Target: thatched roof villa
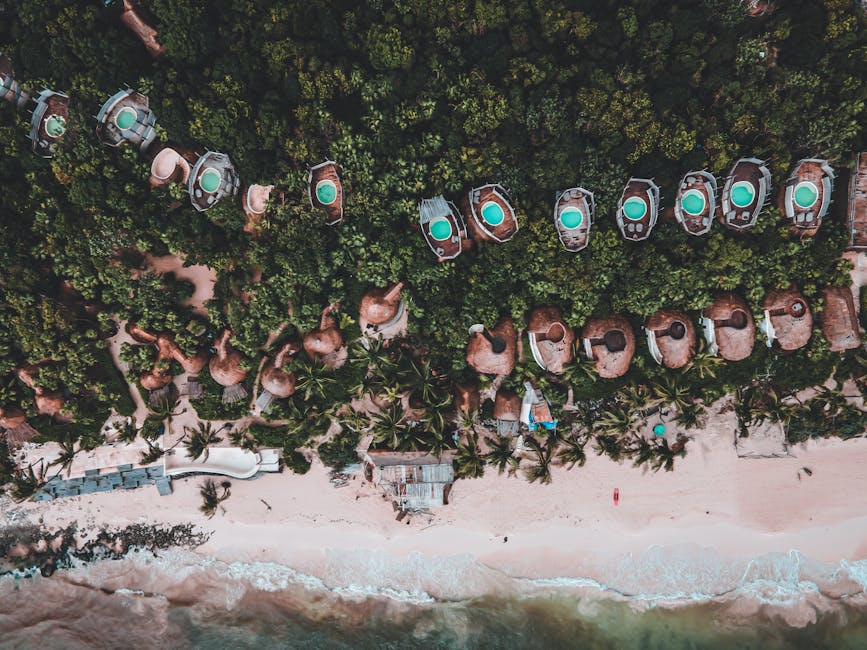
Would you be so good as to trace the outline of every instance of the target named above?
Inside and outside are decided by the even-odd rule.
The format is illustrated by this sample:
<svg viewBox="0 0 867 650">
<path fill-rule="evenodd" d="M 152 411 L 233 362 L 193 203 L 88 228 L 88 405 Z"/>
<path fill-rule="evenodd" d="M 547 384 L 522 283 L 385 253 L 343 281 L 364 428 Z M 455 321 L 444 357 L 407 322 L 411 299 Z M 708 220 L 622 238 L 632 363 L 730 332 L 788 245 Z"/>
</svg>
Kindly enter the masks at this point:
<svg viewBox="0 0 867 650">
<path fill-rule="evenodd" d="M 644 326 L 648 347 L 651 355 L 657 363 L 671 369 L 681 368 L 689 364 L 694 355 L 696 343 L 696 333 L 695 326 L 686 314 L 680 311 L 670 310 L 660 310 L 649 317 Z"/>
<path fill-rule="evenodd" d="M 22 90 L 20 86 L 14 78 L 14 73 L 11 62 L 6 56 L 0 54 L 0 99 L 4 100 L 12 104 L 16 110 L 22 110 L 28 106 L 31 102 L 31 98 L 29 94 Z"/>
<path fill-rule="evenodd" d="M 824 309 L 821 314 L 822 330 L 832 352 L 841 352 L 858 348 L 861 344 L 861 334 L 857 314 L 851 289 L 847 287 L 829 287 L 823 290 Z"/>
<path fill-rule="evenodd" d="M 471 189 L 463 199 L 462 205 L 471 237 L 478 241 L 486 241 L 501 243 L 511 240 L 519 229 L 517 218 L 508 195 L 502 186 L 498 184 L 488 184 L 477 188 Z"/>
<path fill-rule="evenodd" d="M 209 355 L 207 350 L 201 350 L 191 357 L 184 354 L 171 335 L 164 333 L 156 335 L 130 323 L 126 326 L 127 331 L 136 342 L 147 345 L 154 345 L 158 353 L 153 367 L 141 375 L 139 380 L 143 388 L 149 391 L 155 391 L 165 387 L 172 381 L 170 361 L 174 360 L 178 362 L 187 374 L 194 376 L 198 375 L 207 363 Z"/>
<path fill-rule="evenodd" d="M 97 121 L 96 134 L 99 140 L 105 145 L 115 147 L 127 142 L 142 154 L 153 144 L 157 137 L 155 128 L 156 120 L 154 113 L 150 110 L 147 96 L 127 88 L 118 91 L 103 104 L 96 117 Z"/>
<path fill-rule="evenodd" d="M 558 236 L 565 249 L 570 252 L 577 252 L 583 250 L 588 245 L 591 226 L 595 218 L 595 201 L 593 193 L 581 187 L 574 187 L 561 192 L 557 191 L 554 206 L 554 221 Z"/>
<path fill-rule="evenodd" d="M 372 337 L 379 337 L 387 340 L 405 333 L 407 311 L 401 296 L 404 286 L 404 282 L 399 282 L 386 289 L 375 288 L 366 292 L 361 301 L 359 309 L 359 326 L 364 335 Z"/>
<path fill-rule="evenodd" d="M 573 359 L 572 347 L 574 342 L 574 334 L 571 328 L 563 321 L 560 309 L 552 306 L 536 308 L 531 312 L 527 329 L 530 347 L 534 359 L 541 368 L 555 374 L 562 373 L 565 368 Z"/>
<path fill-rule="evenodd" d="M 854 168 L 851 173 L 849 182 L 847 219 L 850 236 L 849 243 L 849 250 L 867 250 L 867 152 L 854 153 Z"/>
<path fill-rule="evenodd" d="M 343 220 L 344 214 L 344 195 L 341 178 L 342 169 L 336 162 L 328 160 L 310 168 L 308 172 L 308 194 L 311 206 L 324 211 L 327 225 L 335 225 Z"/>
<path fill-rule="evenodd" d="M 503 437 L 516 436 L 520 430 L 520 423 L 522 404 L 522 398 L 515 393 L 504 389 L 499 389 L 495 396 L 493 410 L 493 417 L 496 422 L 498 436 Z"/>
<path fill-rule="evenodd" d="M 267 362 L 260 376 L 262 391 L 256 400 L 256 406 L 262 413 L 267 413 L 274 399 L 286 399 L 295 393 L 297 378 L 293 372 L 288 372 L 283 368 L 289 361 L 301 348 L 299 343 L 291 341 L 281 347 L 271 360 Z"/>
<path fill-rule="evenodd" d="M 756 327 L 752 314 L 746 302 L 740 297 L 731 292 L 717 295 L 712 303 L 704 309 L 701 321 L 710 354 L 718 354 L 727 361 L 740 361 L 750 356 L 754 344 Z"/>
<path fill-rule="evenodd" d="M 830 205 L 833 189 L 834 173 L 827 160 L 815 159 L 801 159 L 787 179 L 785 185 L 780 194 L 780 209 L 784 218 L 788 220 L 792 231 L 803 236 L 811 236 L 817 232 Z"/>
<path fill-rule="evenodd" d="M 149 183 L 152 188 L 164 186 L 173 183 L 180 183 L 187 184 L 192 167 L 204 152 L 191 149 L 187 147 L 168 142 L 157 144 L 155 149 L 150 152 L 151 157 L 151 165 Z"/>
<path fill-rule="evenodd" d="M 226 197 L 236 196 L 240 188 L 240 180 L 229 157 L 222 153 L 208 151 L 197 160 L 190 173 L 187 183 L 187 187 L 193 206 L 199 211 L 205 211 Z"/>
<path fill-rule="evenodd" d="M 442 262 L 456 258 L 469 243 L 467 239 L 467 229 L 462 215 L 453 202 L 447 201 L 441 195 L 430 199 L 423 199 L 419 204 L 419 224 L 425 240 L 429 247 L 437 257 L 437 262 Z"/>
<path fill-rule="evenodd" d="M 677 192 L 674 208 L 675 218 L 687 233 L 697 236 L 704 235 L 710 230 L 716 210 L 717 181 L 713 174 L 703 171 L 691 171 L 684 175 Z"/>
<path fill-rule="evenodd" d="M 720 217 L 722 223 L 728 228 L 735 231 L 743 231 L 753 227 L 769 195 L 771 184 L 771 175 L 763 160 L 755 158 L 741 158 L 733 166 L 727 178 L 723 189 L 721 201 L 722 209 Z"/>
<path fill-rule="evenodd" d="M 470 327 L 470 336 L 466 352 L 466 362 L 479 373 L 498 375 L 509 375 L 514 368 L 517 345 L 517 334 L 512 319 L 508 317 L 502 317 L 491 331 L 479 323 Z"/>
<path fill-rule="evenodd" d="M 211 358 L 209 364 L 210 375 L 218 384 L 224 387 L 222 398 L 223 403 L 229 403 L 241 401 L 247 396 L 247 392 L 243 385 L 248 373 L 243 364 L 243 356 L 230 343 L 232 331 L 226 328 L 214 343 L 215 354 Z"/>
<path fill-rule="evenodd" d="M 764 317 L 758 328 L 767 335 L 767 346 L 786 351 L 799 349 L 808 343 L 812 333 L 813 317 L 806 300 L 795 286 L 783 290 L 775 289 L 768 291 L 763 301 Z"/>
<path fill-rule="evenodd" d="M 480 394 L 478 382 L 456 383 L 453 386 L 453 405 L 456 411 L 466 414 L 478 412 L 480 407 Z"/>
<path fill-rule="evenodd" d="M 427 452 L 396 452 L 368 450 L 362 458 L 366 473 L 374 483 L 378 485 L 392 502 L 395 509 L 402 512 L 425 510 L 434 507 L 447 505 L 455 477 L 452 461 L 455 453 L 448 451 L 437 457 Z"/>
<path fill-rule="evenodd" d="M 151 57 L 158 58 L 162 56 L 165 51 L 163 46 L 158 42 L 156 30 L 148 24 L 147 17 L 140 7 L 130 0 L 122 0 L 121 5 L 122 8 L 119 17 L 121 21 L 127 28 L 132 33 L 139 39 L 146 48 Z M 117 0 L 109 0 L 106 4 L 115 4 Z"/>
<path fill-rule="evenodd" d="M 344 364 L 348 357 L 348 353 L 343 336 L 338 327 L 335 315 L 339 308 L 339 304 L 333 304 L 328 306 L 323 310 L 318 328 L 306 333 L 303 338 L 303 348 L 310 358 L 321 360 L 326 367 L 333 369 L 338 368 Z"/>
<path fill-rule="evenodd" d="M 61 391 L 52 391 L 44 389 L 37 381 L 37 376 L 40 368 L 36 365 L 26 365 L 17 369 L 17 376 L 22 382 L 34 391 L 34 401 L 38 413 L 44 415 L 54 417 L 59 415 L 66 401 Z"/>
<path fill-rule="evenodd" d="M 33 150 L 39 155 L 47 158 L 53 156 L 53 148 L 66 132 L 68 119 L 68 107 L 69 99 L 67 95 L 48 89 L 43 89 L 35 101 L 31 101 L 30 105 L 31 115 L 29 137 L 33 144 Z"/>
<path fill-rule="evenodd" d="M 595 362 L 595 369 L 601 378 L 615 378 L 624 375 L 629 369 L 635 351 L 636 343 L 635 337 L 631 327 L 625 317 L 618 315 L 603 319 L 592 319 L 586 323 L 582 331 L 581 336 L 583 349 L 587 357 Z"/>
<path fill-rule="evenodd" d="M 243 186 L 241 190 L 242 202 L 242 207 L 248 219 L 244 230 L 249 232 L 248 227 L 252 224 L 258 224 L 259 220 L 266 210 L 271 191 L 275 188 L 272 184 L 267 186 L 252 184 L 248 186 Z"/>
<path fill-rule="evenodd" d="M 647 239 L 656 223 L 658 218 L 660 191 L 657 185 L 650 179 L 631 178 L 626 185 L 618 202 L 616 217 L 617 224 L 624 238 L 633 241 L 641 241 Z"/>
</svg>

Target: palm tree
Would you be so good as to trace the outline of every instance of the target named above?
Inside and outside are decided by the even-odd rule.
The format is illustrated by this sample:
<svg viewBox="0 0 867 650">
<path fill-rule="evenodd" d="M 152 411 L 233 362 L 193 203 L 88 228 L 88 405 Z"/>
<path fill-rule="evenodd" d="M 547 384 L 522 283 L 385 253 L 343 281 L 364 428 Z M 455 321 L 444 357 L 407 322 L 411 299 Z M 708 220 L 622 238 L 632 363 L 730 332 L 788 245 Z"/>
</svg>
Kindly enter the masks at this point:
<svg viewBox="0 0 867 650">
<path fill-rule="evenodd" d="M 350 348 L 350 364 L 354 365 L 366 371 L 371 369 L 384 370 L 391 369 L 395 365 L 386 347 L 386 343 L 382 338 L 368 338 L 358 339 Z"/>
<path fill-rule="evenodd" d="M 119 431 L 118 440 L 128 444 L 134 441 L 138 435 L 138 431 L 134 417 L 127 417 Z"/>
<path fill-rule="evenodd" d="M 689 387 L 681 383 L 679 377 L 675 376 L 666 376 L 662 382 L 657 382 L 652 385 L 653 392 L 657 400 L 662 404 L 669 405 L 678 410 L 681 411 L 693 404 L 693 399 Z"/>
<path fill-rule="evenodd" d="M 688 365 L 684 367 L 683 373 L 695 372 L 701 380 L 716 378 L 716 369 L 721 366 L 724 362 L 722 358 L 716 355 L 709 354 L 706 350 L 706 345 L 702 340 L 698 351 Z"/>
<path fill-rule="evenodd" d="M 705 408 L 701 403 L 695 402 L 681 409 L 675 418 L 675 421 L 686 429 L 691 429 L 699 426 L 701 420 L 705 413 Z"/>
<path fill-rule="evenodd" d="M 604 411 L 602 415 L 595 423 L 595 428 L 602 431 L 606 434 L 617 436 L 624 436 L 628 434 L 632 431 L 633 425 L 632 415 L 630 411 L 622 405 L 614 405 Z"/>
<path fill-rule="evenodd" d="M 205 422 L 199 421 L 196 429 L 185 427 L 185 437 L 183 443 L 188 455 L 191 459 L 196 460 L 202 457 L 202 462 L 206 462 L 209 454 L 209 447 L 222 441 L 222 440 L 212 428 L 211 422 Z"/>
<path fill-rule="evenodd" d="M 213 517 L 219 504 L 229 498 L 231 482 L 224 481 L 220 484 L 224 492 L 220 495 L 217 491 L 217 487 L 213 479 L 207 478 L 200 488 L 200 494 L 203 500 L 200 510 L 203 514 L 207 515 L 209 519 Z"/>
<path fill-rule="evenodd" d="M 461 478 L 478 478 L 484 475 L 485 460 L 479 450 L 478 441 L 478 434 L 473 434 L 467 436 L 464 442 L 458 443 L 456 456 L 454 462 L 456 475 Z"/>
<path fill-rule="evenodd" d="M 60 453 L 56 459 L 50 465 L 58 465 L 59 469 L 57 475 L 61 474 L 65 469 L 71 474 L 71 467 L 75 457 L 80 449 L 76 449 L 75 444 L 75 437 L 69 433 L 65 433 L 57 442 L 60 448 Z"/>
<path fill-rule="evenodd" d="M 488 437 L 486 440 L 489 450 L 484 456 L 484 460 L 489 464 L 497 467 L 500 475 L 507 469 L 510 476 L 515 474 L 520 464 L 520 458 L 515 456 L 512 447 L 512 438 L 508 437 L 498 437 L 492 438 Z"/>
<path fill-rule="evenodd" d="M 374 435 L 375 442 L 383 444 L 388 448 L 395 450 L 401 447 L 405 438 L 407 429 L 406 414 L 401 404 L 395 403 L 375 414 L 371 418 L 372 425 L 371 430 Z"/>
<path fill-rule="evenodd" d="M 153 443 L 149 440 L 145 439 L 148 449 L 142 452 L 140 460 L 140 465 L 149 465 L 154 463 L 162 457 L 165 452 L 159 445 Z"/>
<path fill-rule="evenodd" d="M 421 403 L 429 404 L 443 401 L 443 377 L 435 371 L 427 360 L 409 358 L 408 363 L 398 371 L 398 377 L 402 384 L 402 388 L 409 392 L 411 398 Z"/>
<path fill-rule="evenodd" d="M 567 436 L 560 441 L 561 445 L 558 451 L 557 456 L 558 461 L 563 465 L 567 466 L 567 469 L 572 469 L 576 464 L 581 468 L 586 462 L 586 454 L 584 448 L 586 440 L 583 441 L 571 436 Z"/>
<path fill-rule="evenodd" d="M 674 465 L 674 461 L 677 456 L 682 457 L 686 455 L 685 447 L 681 447 L 679 451 L 677 451 L 671 447 L 666 439 L 661 439 L 655 446 L 653 458 L 651 462 L 651 466 L 656 473 L 662 466 L 667 471 L 673 471 Z"/>
<path fill-rule="evenodd" d="M 18 470 L 13 474 L 12 481 L 13 486 L 11 491 L 14 498 L 19 501 L 23 501 L 33 496 L 47 481 L 46 476 L 47 468 L 40 460 L 40 464 L 38 473 L 33 469 L 33 465 L 29 464 L 25 470 Z"/>
<path fill-rule="evenodd" d="M 654 453 L 655 447 L 642 436 L 636 436 L 636 442 L 631 450 L 631 454 L 633 457 L 633 467 L 639 467 L 654 458 Z"/>
<path fill-rule="evenodd" d="M 324 365 L 321 361 L 303 358 L 298 358 L 294 362 L 297 389 L 304 392 L 304 400 L 309 402 L 313 396 L 318 400 L 324 398 L 330 386 L 334 384 L 336 381 L 333 375 Z"/>
<path fill-rule="evenodd" d="M 620 436 L 610 434 L 596 434 L 594 441 L 594 449 L 598 455 L 606 455 L 612 460 L 619 463 L 623 456 L 623 449 Z"/>
<path fill-rule="evenodd" d="M 530 483 L 538 481 L 543 484 L 550 484 L 552 480 L 551 468 L 552 452 L 550 446 L 543 446 L 531 436 L 525 437 L 525 443 L 531 447 L 536 456 L 536 462 L 525 469 L 525 476 Z"/>
</svg>

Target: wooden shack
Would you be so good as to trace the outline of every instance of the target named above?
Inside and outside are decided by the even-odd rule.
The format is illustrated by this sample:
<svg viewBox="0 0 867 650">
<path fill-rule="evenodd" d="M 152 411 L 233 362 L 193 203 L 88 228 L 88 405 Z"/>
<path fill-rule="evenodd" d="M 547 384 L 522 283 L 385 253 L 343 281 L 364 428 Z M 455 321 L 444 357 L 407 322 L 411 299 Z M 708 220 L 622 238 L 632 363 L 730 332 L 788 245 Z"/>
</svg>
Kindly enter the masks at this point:
<svg viewBox="0 0 867 650">
<path fill-rule="evenodd" d="M 861 333 L 852 292 L 849 287 L 829 287 L 823 290 L 824 309 L 821 314 L 822 330 L 832 352 L 839 352 L 859 348 L 861 344 Z"/>
<path fill-rule="evenodd" d="M 799 349 L 808 343 L 812 333 L 813 317 L 806 300 L 796 287 L 792 286 L 784 290 L 774 289 L 767 292 L 763 301 L 764 318 L 758 328 L 767 336 L 767 346 L 786 351 Z"/>
<path fill-rule="evenodd" d="M 753 227 L 769 196 L 771 185 L 771 175 L 763 160 L 755 158 L 741 158 L 733 166 L 727 178 L 722 192 L 720 221 L 728 228 L 734 231 L 744 231 Z"/>
<path fill-rule="evenodd" d="M 115 147 L 127 142 L 141 153 L 145 153 L 157 138 L 155 127 L 156 121 L 154 113 L 150 110 L 147 96 L 127 88 L 118 91 L 103 104 L 96 117 L 97 122 L 96 133 L 99 140 L 105 145 Z"/>
<path fill-rule="evenodd" d="M 660 192 L 658 186 L 650 179 L 631 178 L 626 185 L 618 202 L 616 218 L 617 223 L 623 237 L 631 241 L 639 241 L 646 240 L 649 236 L 658 219 Z"/>
<path fill-rule="evenodd" d="M 717 181 L 713 174 L 703 171 L 691 171 L 684 175 L 679 186 L 674 206 L 674 213 L 677 221 L 687 233 L 696 236 L 704 235 L 710 230 L 716 210 Z"/>
<path fill-rule="evenodd" d="M 682 368 L 690 363 L 694 355 L 696 343 L 696 330 L 690 318 L 684 312 L 673 310 L 660 310 L 649 317 L 644 326 L 648 347 L 652 358 L 659 364 L 671 369 Z"/>
<path fill-rule="evenodd" d="M 498 375 L 509 375 L 514 368 L 517 345 L 517 333 L 511 318 L 503 317 L 498 322 L 494 328 L 489 330 L 482 325 L 473 325 L 470 329 L 470 336 L 466 351 L 466 362 L 479 373 Z"/>
<path fill-rule="evenodd" d="M 591 226 L 595 218 L 596 205 L 593 193 L 581 187 L 575 187 L 556 192 L 554 206 L 554 224 L 560 240 L 565 249 L 570 252 L 577 252 L 583 250 L 588 245 Z"/>
<path fill-rule="evenodd" d="M 636 343 L 635 337 L 629 322 L 622 316 L 617 315 L 602 319 L 592 319 L 585 324 L 581 336 L 583 350 L 587 357 L 595 362 L 595 369 L 598 375 L 603 378 L 616 378 L 625 374 L 629 369 L 635 351 Z"/>
<path fill-rule="evenodd" d="M 752 314 L 746 302 L 740 297 L 732 293 L 724 293 L 716 296 L 713 302 L 703 312 L 701 321 L 709 351 L 712 355 L 717 353 L 723 358 L 730 361 L 739 361 L 749 357 L 753 349 L 756 328 Z"/>
<path fill-rule="evenodd" d="M 462 205 L 470 235 L 474 240 L 501 243 L 511 240 L 519 229 L 517 218 L 508 195 L 502 186 L 498 184 L 488 184 L 477 188 L 471 189 L 464 198 Z"/>
<path fill-rule="evenodd" d="M 854 153 L 854 167 L 850 175 L 847 216 L 849 235 L 849 250 L 867 250 L 867 152 Z"/>
<path fill-rule="evenodd" d="M 789 222 L 790 230 L 795 234 L 805 237 L 813 236 L 818 230 L 830 206 L 833 189 L 834 172 L 827 160 L 817 159 L 802 159 L 797 164 L 787 179 L 779 195 L 779 209 L 784 218 Z"/>
<path fill-rule="evenodd" d="M 572 330 L 563 320 L 561 311 L 558 307 L 549 306 L 536 308 L 531 312 L 527 330 L 531 352 L 536 363 L 543 369 L 556 374 L 562 373 L 567 365 L 573 361 L 573 352 L 574 334 Z"/>
<path fill-rule="evenodd" d="M 419 223 L 424 239 L 431 250 L 437 257 L 438 262 L 455 259 L 469 243 L 467 239 L 467 229 L 462 215 L 453 202 L 447 201 L 441 195 L 430 199 L 423 199 L 419 204 Z"/>
<path fill-rule="evenodd" d="M 342 169 L 336 162 L 328 160 L 310 168 L 308 172 L 308 194 L 311 206 L 315 209 L 322 210 L 325 214 L 325 220 L 328 225 L 335 225 L 342 221 L 344 216 L 344 193 L 341 179 Z"/>
<path fill-rule="evenodd" d="M 204 211 L 212 207 L 226 197 L 232 197 L 238 194 L 240 187 L 240 179 L 228 155 L 217 152 L 207 151 L 196 162 L 191 170 L 187 182 L 187 188 L 193 205 L 197 211 Z"/>
</svg>

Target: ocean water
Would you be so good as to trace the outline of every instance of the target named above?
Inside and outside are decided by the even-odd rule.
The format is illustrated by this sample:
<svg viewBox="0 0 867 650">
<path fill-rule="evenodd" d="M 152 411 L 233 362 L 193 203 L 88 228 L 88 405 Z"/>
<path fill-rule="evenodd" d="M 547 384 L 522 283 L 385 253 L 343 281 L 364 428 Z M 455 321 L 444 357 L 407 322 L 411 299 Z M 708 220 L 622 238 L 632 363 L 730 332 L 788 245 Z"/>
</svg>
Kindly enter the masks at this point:
<svg viewBox="0 0 867 650">
<path fill-rule="evenodd" d="M 584 648 L 588 649 L 867 648 L 867 561 L 824 566 L 795 552 L 765 555 L 749 560 L 723 559 L 707 549 L 686 547 L 654 548 L 641 555 L 622 558 L 602 568 L 598 576 L 534 579 L 506 576 L 463 555 L 434 558 L 413 554 L 401 559 L 370 551 L 330 553 L 317 576 L 268 562 L 224 563 L 181 550 L 163 553 L 133 552 L 122 560 L 100 561 L 58 572 L 50 578 L 13 576 L 0 577 L 0 648 L 435 648 Z"/>
</svg>

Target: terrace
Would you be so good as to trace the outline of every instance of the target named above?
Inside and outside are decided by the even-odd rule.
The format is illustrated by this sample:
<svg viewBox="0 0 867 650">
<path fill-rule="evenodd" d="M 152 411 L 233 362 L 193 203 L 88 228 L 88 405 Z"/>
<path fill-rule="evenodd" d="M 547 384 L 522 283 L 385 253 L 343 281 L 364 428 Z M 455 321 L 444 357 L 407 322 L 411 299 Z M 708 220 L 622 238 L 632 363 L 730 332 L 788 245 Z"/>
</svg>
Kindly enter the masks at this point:
<svg viewBox="0 0 867 650">
<path fill-rule="evenodd" d="M 423 199 L 419 204 L 419 223 L 425 240 L 429 247 L 437 256 L 437 261 L 442 262 L 454 259 L 463 251 L 465 241 L 467 237 L 467 229 L 462 216 L 453 202 L 447 201 L 440 195 L 431 199 Z"/>
<path fill-rule="evenodd" d="M 478 241 L 489 241 L 497 243 L 502 243 L 512 239 L 519 229 L 516 214 L 504 189 L 498 184 L 490 184 L 470 190 L 464 200 L 463 210 L 467 215 L 466 221 L 471 236 Z"/>
<path fill-rule="evenodd" d="M 736 231 L 744 231 L 754 226 L 757 219 L 768 197 L 771 184 L 771 175 L 763 160 L 755 158 L 741 158 L 733 166 L 723 188 L 722 197 L 722 210 L 721 219 L 723 224 L 730 229 Z"/>
<path fill-rule="evenodd" d="M 141 153 L 145 152 L 157 138 L 155 127 L 156 119 L 154 113 L 150 110 L 147 96 L 127 88 L 117 92 L 103 104 L 96 117 L 98 124 L 96 128 L 96 135 L 104 145 L 116 147 L 127 141 Z"/>
<path fill-rule="evenodd" d="M 683 178 L 678 190 L 674 207 L 675 218 L 688 234 L 698 236 L 706 234 L 710 229 L 716 209 L 716 201 L 717 183 L 715 177 L 707 171 L 693 171 L 687 173 Z"/>
<path fill-rule="evenodd" d="M 812 236 L 821 225 L 823 217 L 827 214 L 830 205 L 833 189 L 834 172 L 826 160 L 812 159 L 804 159 L 799 162 L 786 181 L 784 189 L 780 197 L 782 215 L 788 220 L 793 231 L 804 236 Z"/>
<path fill-rule="evenodd" d="M 575 187 L 557 193 L 554 206 L 554 221 L 558 236 L 565 249 L 570 252 L 579 252 L 588 246 L 590 229 L 595 216 L 595 202 L 593 193 L 583 188 Z"/>
<path fill-rule="evenodd" d="M 631 178 L 624 189 L 618 204 L 616 215 L 617 224 L 624 238 L 633 241 L 642 241 L 648 238 L 657 221 L 660 193 L 658 186 L 650 179 Z"/>
</svg>

